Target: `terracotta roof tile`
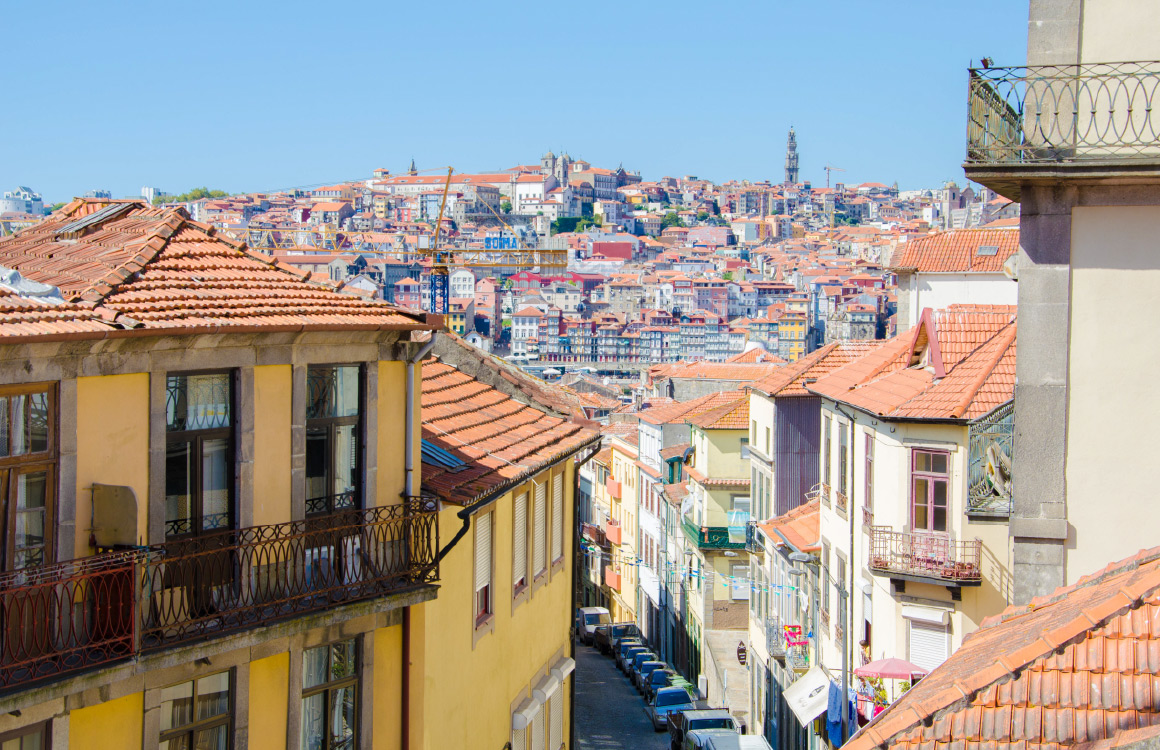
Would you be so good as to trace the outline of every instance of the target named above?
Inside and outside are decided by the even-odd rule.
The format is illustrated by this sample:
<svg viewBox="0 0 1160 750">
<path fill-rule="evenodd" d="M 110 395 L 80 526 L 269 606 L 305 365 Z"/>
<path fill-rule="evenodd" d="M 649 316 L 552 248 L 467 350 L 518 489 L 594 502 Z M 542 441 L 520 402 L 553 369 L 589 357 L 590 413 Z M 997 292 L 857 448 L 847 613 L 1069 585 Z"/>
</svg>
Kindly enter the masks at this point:
<svg viewBox="0 0 1160 750">
<path fill-rule="evenodd" d="M 877 747 L 917 750 L 935 747 L 986 747 L 1002 750 L 1041 748 L 1113 747 L 1156 736 L 1152 729 L 1160 724 L 1160 547 L 1114 564 L 1029 605 L 1011 607 L 1001 615 L 986 619 L 979 629 L 965 638 L 961 648 L 854 737 L 846 747 L 850 750 L 867 750 Z"/>
<path fill-rule="evenodd" d="M 804 552 L 810 552 L 820 550 L 820 500 L 815 499 L 759 525 L 766 535 L 777 545 L 781 546 L 783 536 L 797 549 Z"/>
<path fill-rule="evenodd" d="M 889 266 L 899 270 L 915 270 L 921 272 L 999 272 L 1007 260 L 1018 251 L 1020 234 L 1018 229 L 983 228 L 979 229 L 958 229 L 935 233 L 903 243 L 894 253 Z M 985 250 L 981 253 L 979 248 L 994 248 L 994 252 Z"/>
</svg>

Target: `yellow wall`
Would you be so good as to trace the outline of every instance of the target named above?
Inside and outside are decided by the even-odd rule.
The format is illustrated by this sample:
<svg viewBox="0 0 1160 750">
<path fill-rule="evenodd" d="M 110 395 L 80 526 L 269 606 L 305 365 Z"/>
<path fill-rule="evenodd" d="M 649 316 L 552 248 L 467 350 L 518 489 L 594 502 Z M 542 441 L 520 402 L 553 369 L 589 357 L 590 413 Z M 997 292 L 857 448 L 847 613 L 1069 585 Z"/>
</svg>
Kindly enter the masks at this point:
<svg viewBox="0 0 1160 750">
<path fill-rule="evenodd" d="M 378 460 L 376 505 L 397 504 L 405 487 L 405 472 L 404 449 L 405 442 L 406 364 L 400 361 L 380 361 L 378 377 Z M 419 449 L 421 436 L 418 421 L 416 419 L 414 443 L 416 479 L 420 470 Z M 418 395 L 421 380 L 421 366 L 415 366 L 416 391 Z M 416 396 L 415 413 L 419 414 L 419 400 Z"/>
<path fill-rule="evenodd" d="M 377 629 L 374 633 L 374 726 L 373 746 L 375 750 L 397 750 L 400 745 L 401 698 L 400 691 L 402 671 L 401 653 L 402 643 L 402 625 Z"/>
<path fill-rule="evenodd" d="M 1154 372 L 1160 360 L 1160 332 L 1146 315 L 1137 321 L 1126 315 L 1128 301 L 1151 302 L 1160 279 L 1160 264 L 1155 255 L 1156 239 L 1160 234 L 1160 207 L 1076 207 L 1072 215 L 1072 244 L 1070 360 L 1068 364 L 1068 398 L 1066 468 L 1068 535 L 1066 558 L 1066 584 L 1138 551 L 1156 545 L 1156 526 L 1143 499 L 1153 497 L 1157 470 L 1154 415 L 1160 413 L 1160 390 L 1156 389 Z M 1121 356 L 1130 358 L 1131 365 L 1108 370 L 1108 360 Z"/>
<path fill-rule="evenodd" d="M 123 697 L 72 711 L 69 715 L 69 750 L 107 750 L 111 748 L 136 748 L 142 746 L 143 722 L 143 693 L 134 693 Z"/>
<path fill-rule="evenodd" d="M 291 494 L 291 411 L 292 369 L 290 365 L 270 365 L 254 367 L 254 474 L 256 486 L 254 495 L 253 520 L 254 525 L 276 524 L 291 520 L 290 500 Z"/>
<path fill-rule="evenodd" d="M 91 487 L 93 483 L 129 486 L 136 496 L 138 508 L 138 540 L 143 544 L 147 541 L 148 513 L 149 403 L 149 375 L 141 374 L 83 377 L 77 378 L 77 404 L 76 541 L 74 554 L 65 556 L 83 557 L 93 553 L 88 543 L 91 520 Z"/>
<path fill-rule="evenodd" d="M 289 678 L 289 653 L 285 652 L 254 661 L 250 664 L 248 733 L 250 750 L 275 750 L 286 747 L 287 710 L 287 686 Z"/>
<path fill-rule="evenodd" d="M 411 729 L 412 749 L 473 748 L 500 748 L 510 740 L 511 703 L 539 679 L 536 671 L 546 669 L 560 649 L 568 656 L 572 606 L 570 570 L 572 555 L 573 466 L 569 463 L 565 475 L 565 564 L 513 612 L 511 607 L 513 497 L 520 492 L 533 492 L 531 482 L 516 488 L 494 503 L 493 529 L 494 571 L 494 629 L 474 643 L 473 588 L 474 525 L 442 562 L 439 599 L 413 607 L 412 673 L 414 714 Z M 452 506 L 440 513 L 440 539 L 450 540 L 462 524 Z"/>
</svg>

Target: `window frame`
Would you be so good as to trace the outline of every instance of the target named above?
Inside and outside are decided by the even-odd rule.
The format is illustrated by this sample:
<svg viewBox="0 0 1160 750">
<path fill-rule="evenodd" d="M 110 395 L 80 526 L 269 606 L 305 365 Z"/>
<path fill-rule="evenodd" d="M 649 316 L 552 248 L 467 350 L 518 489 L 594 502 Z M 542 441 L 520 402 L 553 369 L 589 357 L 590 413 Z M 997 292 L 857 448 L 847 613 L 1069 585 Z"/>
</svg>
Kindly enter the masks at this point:
<svg viewBox="0 0 1160 750">
<path fill-rule="evenodd" d="M 166 381 L 166 411 L 168 411 L 169 378 L 210 375 L 228 375 L 228 386 L 229 424 L 225 427 L 219 427 L 196 430 L 170 430 L 167 420 L 165 426 L 166 464 L 169 460 L 169 446 L 173 444 L 190 443 L 195 446 L 195 459 L 192 464 L 190 484 L 190 510 L 194 515 L 187 519 L 170 520 L 164 517 L 165 541 L 195 538 L 204 534 L 236 529 L 238 520 L 237 491 L 238 441 L 237 437 L 238 393 L 239 370 L 235 368 L 188 371 L 169 371 L 164 374 Z M 203 498 L 203 478 L 201 468 L 204 442 L 223 438 L 227 439 L 227 522 L 225 526 L 212 528 L 207 531 L 204 527 Z M 179 521 L 189 521 L 190 530 L 171 534 L 169 530 L 171 525 Z M 166 511 L 168 503 L 168 465 L 163 476 Z"/>
<path fill-rule="evenodd" d="M 912 531 L 936 534 L 948 534 L 950 529 L 951 477 L 952 468 L 950 451 L 922 448 L 911 448 L 909 488 L 910 494 L 910 522 Z M 936 482 L 942 482 L 945 487 L 945 502 L 942 507 L 944 514 L 942 529 L 933 528 L 935 515 L 934 490 Z M 942 456 L 946 461 L 946 473 L 940 473 L 933 470 L 922 471 L 917 468 L 918 457 L 926 454 L 932 458 Z M 917 486 L 919 479 L 927 482 L 926 497 L 923 503 L 926 515 L 927 523 L 921 527 L 917 523 L 918 500 Z"/>
<path fill-rule="evenodd" d="M 486 628 L 494 619 L 495 604 L 494 600 L 495 538 L 494 508 L 474 515 L 473 543 L 472 616 L 474 630 L 478 632 Z M 483 588 L 477 588 L 478 568 L 479 520 L 488 516 L 488 531 L 490 538 L 488 582 Z M 485 591 L 486 606 L 481 608 L 480 603 L 480 593 Z"/>
<path fill-rule="evenodd" d="M 304 494 L 306 518 L 322 517 L 338 511 L 350 511 L 364 508 L 365 493 L 366 441 L 366 423 L 365 416 L 367 408 L 366 369 L 362 362 L 318 363 L 306 365 L 307 414 L 309 409 L 309 398 L 310 370 L 316 368 L 330 368 L 334 369 L 352 367 L 357 370 L 357 415 L 344 417 L 308 417 L 304 419 L 305 441 L 309 444 L 311 429 L 325 428 L 327 432 L 326 478 L 328 486 L 332 489 L 335 472 L 335 452 L 337 427 L 355 425 L 356 450 L 354 471 L 355 479 L 351 501 L 348 507 L 335 508 L 336 495 L 332 491 L 322 498 L 313 498 L 325 501 L 325 508 L 311 511 L 311 499 L 308 491 Z M 309 480 L 304 470 L 304 483 Z"/>
<path fill-rule="evenodd" d="M 302 650 L 300 656 L 304 661 L 306 652 L 320 648 L 328 649 L 327 674 L 331 673 L 331 650 L 335 645 L 348 641 L 352 642 L 354 647 L 354 674 L 335 680 L 329 680 L 309 688 L 302 685 L 300 689 L 300 698 L 304 708 L 305 700 L 319 694 L 325 694 L 324 704 L 326 713 L 324 724 L 325 750 L 331 750 L 333 738 L 329 730 L 333 722 L 331 692 L 341 689 L 353 687 L 355 712 L 353 747 L 358 747 L 361 737 L 362 701 L 362 647 L 361 638 L 357 637 L 342 639 Z M 300 739 L 305 727 L 305 714 L 304 709 L 301 714 Z M 305 668 L 300 681 L 305 682 Z"/>
<path fill-rule="evenodd" d="M 3 505 L 3 513 L 0 517 L 0 570 L 15 570 L 16 539 L 17 489 L 20 476 L 32 473 L 45 472 L 44 524 L 41 546 L 43 551 L 41 565 L 53 562 L 56 548 L 55 536 L 58 492 L 59 460 L 59 384 L 55 381 L 0 386 L 0 397 L 6 400 L 7 414 L 0 416 L 5 422 L 9 443 L 9 455 L 0 458 L 0 501 Z M 11 456 L 12 428 L 12 398 L 46 393 L 47 420 L 46 448 L 42 451 L 31 451 Z M 32 398 L 25 398 L 22 419 L 26 431 L 31 424 Z M 30 564 L 19 569 L 37 567 Z"/>
<path fill-rule="evenodd" d="M 512 599 L 519 599 L 528 591 L 530 583 L 530 560 L 528 554 L 530 531 L 530 518 L 528 512 L 530 501 L 530 494 L 526 491 L 518 492 L 513 496 L 513 550 L 512 563 L 513 567 L 512 582 Z M 516 575 L 516 559 L 515 555 L 517 538 L 523 540 L 523 554 L 524 562 L 522 576 L 517 580 Z M 522 497 L 524 507 L 524 520 L 522 532 L 517 526 L 515 507 Z"/>
<path fill-rule="evenodd" d="M 194 677 L 164 687 L 167 688 L 174 687 L 188 682 L 192 685 L 191 714 L 193 719 L 190 723 L 160 731 L 158 737 L 158 745 L 185 736 L 190 738 L 189 746 L 193 748 L 193 736 L 196 732 L 225 725 L 227 738 L 227 750 L 234 746 L 234 716 L 236 709 L 237 681 L 235 670 L 233 668 Z M 202 720 L 196 720 L 197 700 L 197 682 L 220 674 L 226 674 L 228 678 L 227 712 Z M 164 701 L 159 702 L 159 710 Z"/>
<path fill-rule="evenodd" d="M 863 502 L 864 508 L 872 514 L 873 510 L 873 488 L 874 466 L 875 438 L 873 432 L 865 432 L 864 478 L 865 486 Z"/>
<path fill-rule="evenodd" d="M 42 740 L 40 750 L 52 750 L 52 720 L 48 719 L 40 722 L 6 732 L 0 734 L 0 745 L 13 740 L 21 740 L 39 730 Z"/>
<path fill-rule="evenodd" d="M 831 464 L 832 420 L 828 415 L 823 417 L 825 423 L 823 431 L 823 483 L 828 488 L 831 482 Z"/>
</svg>

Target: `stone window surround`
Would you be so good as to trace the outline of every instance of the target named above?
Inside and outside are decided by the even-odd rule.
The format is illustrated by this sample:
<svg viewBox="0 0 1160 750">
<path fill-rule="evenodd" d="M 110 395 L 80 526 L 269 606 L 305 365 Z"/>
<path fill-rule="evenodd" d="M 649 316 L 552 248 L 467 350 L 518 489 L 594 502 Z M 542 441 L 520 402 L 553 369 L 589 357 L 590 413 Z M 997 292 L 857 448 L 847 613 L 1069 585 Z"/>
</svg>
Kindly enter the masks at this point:
<svg viewBox="0 0 1160 750">
<path fill-rule="evenodd" d="M 150 435 L 165 434 L 165 376 L 168 372 L 228 369 L 239 370 L 236 460 L 238 526 L 252 525 L 253 471 L 254 366 L 291 365 L 293 369 L 292 399 L 291 521 L 305 517 L 305 393 L 307 364 L 364 363 L 366 401 L 364 498 L 377 497 L 377 368 L 370 365 L 380 361 L 404 361 L 422 345 L 403 340 L 399 332 L 329 332 L 290 333 L 165 335 L 104 339 L 0 345 L 0 384 L 58 383 L 58 481 L 55 554 L 57 560 L 72 559 L 78 535 L 87 536 L 87 519 L 76 518 L 77 422 L 77 378 L 107 375 L 150 374 Z M 163 508 L 165 448 L 151 440 L 149 462 L 149 508 Z M 148 544 L 164 541 L 164 513 L 150 513 Z"/>
</svg>

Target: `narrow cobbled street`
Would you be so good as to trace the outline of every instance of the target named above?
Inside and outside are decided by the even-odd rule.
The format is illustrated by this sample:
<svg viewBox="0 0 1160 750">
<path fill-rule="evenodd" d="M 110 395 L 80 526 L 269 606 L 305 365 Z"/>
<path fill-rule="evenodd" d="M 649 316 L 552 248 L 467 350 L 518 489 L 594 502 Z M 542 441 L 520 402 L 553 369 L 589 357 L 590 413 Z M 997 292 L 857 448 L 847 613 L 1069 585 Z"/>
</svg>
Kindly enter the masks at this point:
<svg viewBox="0 0 1160 750">
<path fill-rule="evenodd" d="M 595 750 L 668 750 L 670 737 L 667 732 L 655 732 L 644 710 L 644 700 L 629 681 L 617 668 L 613 659 L 603 656 L 595 648 L 579 645 L 576 652 L 576 696 L 575 715 L 577 748 Z"/>
</svg>

